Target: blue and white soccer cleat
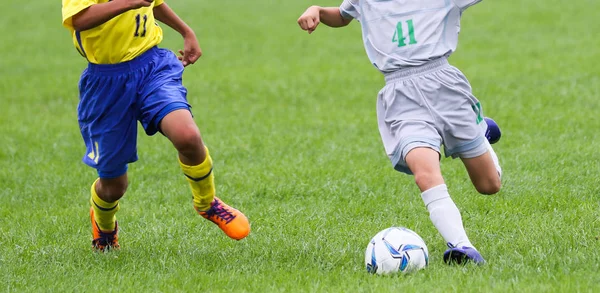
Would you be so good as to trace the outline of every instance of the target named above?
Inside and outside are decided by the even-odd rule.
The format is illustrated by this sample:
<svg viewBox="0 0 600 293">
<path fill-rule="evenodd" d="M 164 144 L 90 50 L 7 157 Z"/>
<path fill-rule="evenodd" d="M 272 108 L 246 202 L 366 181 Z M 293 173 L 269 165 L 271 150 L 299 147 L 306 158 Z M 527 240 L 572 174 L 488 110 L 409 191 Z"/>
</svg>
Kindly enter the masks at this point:
<svg viewBox="0 0 600 293">
<path fill-rule="evenodd" d="M 485 136 L 490 144 L 494 144 L 499 141 L 501 137 L 501 133 L 500 129 L 498 125 L 493 119 L 486 117 L 485 116 L 485 121 L 487 125 L 487 129 L 485 133 Z"/>
<path fill-rule="evenodd" d="M 465 264 L 471 261 L 477 265 L 481 265 L 485 264 L 485 260 L 477 250 L 471 247 L 454 247 L 448 242 L 449 249 L 443 254 L 443 259 L 446 264 L 456 264 L 460 265 Z"/>
</svg>

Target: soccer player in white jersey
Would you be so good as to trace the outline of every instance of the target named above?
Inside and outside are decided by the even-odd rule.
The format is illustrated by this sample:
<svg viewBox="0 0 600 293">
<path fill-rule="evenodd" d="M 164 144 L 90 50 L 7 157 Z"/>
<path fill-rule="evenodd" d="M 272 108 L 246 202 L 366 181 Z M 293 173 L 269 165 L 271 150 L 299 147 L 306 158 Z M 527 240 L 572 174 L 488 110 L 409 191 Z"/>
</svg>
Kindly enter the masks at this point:
<svg viewBox="0 0 600 293">
<path fill-rule="evenodd" d="M 459 210 L 451 198 L 442 176 L 440 167 L 441 149 L 443 144 L 445 155 L 462 160 L 477 191 L 483 194 L 496 194 L 501 188 L 501 169 L 496 155 L 490 144 L 496 142 L 500 136 L 499 129 L 492 119 L 484 118 L 481 104 L 473 95 L 468 81 L 461 71 L 448 64 L 447 58 L 456 50 L 462 12 L 482 0 L 344 0 L 340 7 L 327 7 L 311 6 L 298 18 L 298 23 L 303 30 L 312 33 L 321 22 L 330 27 L 344 27 L 354 19 L 360 21 L 365 49 L 371 62 L 385 77 L 386 85 L 377 96 L 377 112 L 379 128 L 385 149 L 395 169 L 408 174 L 413 174 L 434 225 L 450 247 L 444 254 L 444 262 L 462 264 L 471 261 L 478 265 L 486 262 L 466 235 Z"/>
</svg>

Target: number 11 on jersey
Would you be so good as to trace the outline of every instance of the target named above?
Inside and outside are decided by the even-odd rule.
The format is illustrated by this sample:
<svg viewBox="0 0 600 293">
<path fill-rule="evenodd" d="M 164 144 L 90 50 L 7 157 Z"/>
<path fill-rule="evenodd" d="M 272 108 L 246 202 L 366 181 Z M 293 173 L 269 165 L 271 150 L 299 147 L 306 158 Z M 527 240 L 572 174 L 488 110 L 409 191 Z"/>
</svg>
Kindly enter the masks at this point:
<svg viewBox="0 0 600 293">
<path fill-rule="evenodd" d="M 398 43 L 398 47 L 403 47 L 407 45 L 406 42 L 406 36 L 404 35 L 403 22 L 404 21 L 399 21 L 396 26 L 396 29 L 393 36 L 392 41 L 392 42 L 396 43 L 397 42 Z M 414 30 L 413 20 L 411 19 L 406 21 L 406 26 L 407 24 L 409 42 L 408 45 L 412 45 L 417 44 L 417 41 L 415 37 Z"/>
<path fill-rule="evenodd" d="M 143 16 L 143 19 L 142 30 L 140 34 L 140 25 L 142 21 L 142 18 L 140 14 L 138 14 L 135 16 L 136 26 L 134 36 L 137 37 L 145 37 L 146 33 L 146 25 L 148 17 L 145 13 Z"/>
</svg>

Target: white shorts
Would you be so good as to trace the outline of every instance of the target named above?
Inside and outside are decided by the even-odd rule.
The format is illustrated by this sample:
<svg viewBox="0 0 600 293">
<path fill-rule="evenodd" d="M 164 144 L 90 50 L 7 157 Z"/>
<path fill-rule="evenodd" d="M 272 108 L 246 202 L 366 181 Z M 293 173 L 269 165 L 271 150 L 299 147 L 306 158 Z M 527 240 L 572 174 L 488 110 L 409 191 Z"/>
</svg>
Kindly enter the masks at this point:
<svg viewBox="0 0 600 293">
<path fill-rule="evenodd" d="M 411 174 L 405 160 L 407 153 L 416 147 L 428 147 L 440 153 L 440 146 L 443 145 L 446 156 L 469 158 L 480 156 L 487 151 L 484 134 L 487 126 L 483 118 L 483 111 L 478 100 L 473 96 L 469 82 L 460 70 L 448 64 L 447 58 L 441 58 L 418 67 L 402 69 L 386 75 L 386 86 L 378 93 L 377 110 L 379 129 L 386 152 L 396 170 L 406 173 Z"/>
</svg>

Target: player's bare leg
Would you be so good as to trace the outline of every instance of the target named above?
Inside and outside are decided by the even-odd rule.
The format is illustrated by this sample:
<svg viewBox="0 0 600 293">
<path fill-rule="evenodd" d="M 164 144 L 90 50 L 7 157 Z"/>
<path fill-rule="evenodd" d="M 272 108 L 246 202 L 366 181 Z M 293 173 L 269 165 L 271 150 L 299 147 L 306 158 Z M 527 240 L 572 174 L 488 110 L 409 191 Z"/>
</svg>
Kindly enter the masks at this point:
<svg viewBox="0 0 600 293">
<path fill-rule="evenodd" d="M 482 155 L 472 158 L 461 158 L 467 170 L 471 180 L 477 191 L 480 193 L 489 195 L 497 193 L 501 187 L 501 171 L 498 164 L 494 162 L 491 151 L 488 151 Z"/>
<path fill-rule="evenodd" d="M 103 200 L 109 202 L 114 202 L 119 200 L 125 193 L 128 187 L 128 177 L 126 173 L 116 178 L 101 178 L 97 181 L 95 185 L 95 189 L 99 197 Z"/>
<path fill-rule="evenodd" d="M 180 109 L 167 114 L 160 123 L 160 128 L 162 132 L 173 144 L 178 151 L 181 162 L 187 165 L 197 165 L 201 163 L 205 160 L 207 153 L 198 128 L 189 111 L 185 109 Z"/>
<path fill-rule="evenodd" d="M 229 206 L 215 196 L 214 176 L 212 171 L 212 160 L 208 151 L 203 142 L 198 128 L 188 109 L 180 109 L 167 114 L 162 120 L 160 124 L 160 128 L 162 132 L 173 144 L 179 153 L 179 157 L 180 165 L 190 185 L 192 191 L 194 208 L 200 215 L 216 224 L 230 237 L 237 240 L 242 239 L 248 235 L 250 231 L 250 226 L 248 220 L 244 214 L 237 210 Z"/>
<path fill-rule="evenodd" d="M 439 161 L 439 153 L 433 149 L 422 147 L 411 150 L 406 157 L 406 161 L 409 168 L 414 175 L 416 184 L 420 189 L 423 192 L 439 185 L 444 184 L 444 180 L 442 176 Z"/>
<path fill-rule="evenodd" d="M 445 240 L 450 248 L 444 255 L 444 261 L 448 263 L 463 263 L 470 260 L 476 263 L 484 263 L 485 261 L 474 247 L 468 238 L 464 229 L 460 212 L 450 196 L 442 176 L 439 161 L 439 153 L 432 149 L 424 147 L 420 147 L 412 150 L 407 154 L 405 160 L 409 168 L 414 175 L 416 183 L 422 192 L 421 196 L 430 214 L 430 218 L 434 225 Z"/>
</svg>

